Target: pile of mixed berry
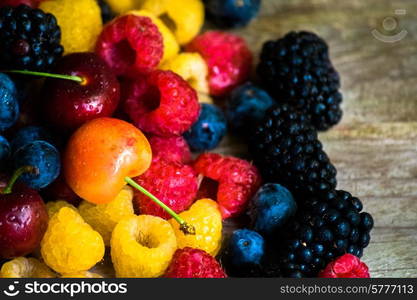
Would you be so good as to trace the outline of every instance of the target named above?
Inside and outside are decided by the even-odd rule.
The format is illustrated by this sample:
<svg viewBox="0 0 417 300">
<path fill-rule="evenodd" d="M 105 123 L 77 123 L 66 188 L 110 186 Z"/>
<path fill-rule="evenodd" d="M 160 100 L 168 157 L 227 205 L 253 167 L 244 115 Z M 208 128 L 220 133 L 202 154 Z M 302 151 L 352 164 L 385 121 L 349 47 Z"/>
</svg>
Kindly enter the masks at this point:
<svg viewBox="0 0 417 300">
<path fill-rule="evenodd" d="M 337 190 L 336 169 L 324 150 L 317 133 L 338 123 L 342 117 L 340 79 L 330 59 L 328 46 L 322 38 L 311 32 L 291 32 L 276 40 L 264 43 L 255 73 L 253 66 L 253 55 L 244 39 L 227 31 L 211 30 L 200 33 L 206 13 L 211 26 L 223 29 L 245 26 L 258 14 L 261 0 L 142 0 L 5 0 L 0 7 L 0 241 L 1 277 L 100 277 L 99 266 L 111 262 L 116 277 L 198 277 L 209 278 L 242 277 L 369 277 L 367 266 L 359 260 L 369 243 L 373 220 L 370 214 L 363 212 L 361 201 L 346 191 Z M 244 158 L 220 155 L 213 152 L 227 133 L 244 142 L 249 150 Z"/>
</svg>

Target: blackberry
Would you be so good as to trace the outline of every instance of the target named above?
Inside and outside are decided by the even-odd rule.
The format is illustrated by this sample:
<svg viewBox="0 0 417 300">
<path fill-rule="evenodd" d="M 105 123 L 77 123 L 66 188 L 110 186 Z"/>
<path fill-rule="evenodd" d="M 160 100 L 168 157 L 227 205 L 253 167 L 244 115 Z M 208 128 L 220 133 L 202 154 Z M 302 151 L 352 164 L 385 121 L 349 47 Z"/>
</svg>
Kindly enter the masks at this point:
<svg viewBox="0 0 417 300">
<path fill-rule="evenodd" d="M 318 139 L 317 133 L 308 121 L 306 116 L 298 112 L 293 108 L 287 104 L 280 104 L 271 108 L 249 137 L 249 149 L 256 165 L 262 173 L 265 182 L 279 183 L 287 188 L 296 196 L 313 194 L 334 189 L 336 186 L 336 170 L 324 151 L 321 143 Z M 298 199 L 303 199 L 303 197 L 298 197 Z"/>
<path fill-rule="evenodd" d="M 49 71 L 60 57 L 62 56 L 63 48 L 60 44 L 61 36 L 61 32 L 56 19 L 52 14 L 46 13 L 38 9 L 33 9 L 25 5 L 21 5 L 17 7 L 4 6 L 0 10 L 0 69 L 27 69 L 35 71 Z"/>
<path fill-rule="evenodd" d="M 103 23 L 104 24 L 105 24 L 113 19 L 115 16 L 114 12 L 111 9 L 107 1 L 103 0 L 97 0 L 97 2 L 99 6 L 101 11 L 101 15 Z"/>
<path fill-rule="evenodd" d="M 342 94 L 338 91 L 340 87 L 340 80 L 339 75 L 333 66 L 329 57 L 328 47 L 325 41 L 313 33 L 307 32 L 291 32 L 282 38 L 276 41 L 270 41 L 265 43 L 262 50 L 257 72 L 268 92 L 280 101 L 287 103 L 294 107 L 301 112 L 309 116 L 310 121 L 317 130 L 326 130 L 340 121 L 342 117 L 342 111 L 340 107 L 342 100 Z"/>
<path fill-rule="evenodd" d="M 285 277 L 316 277 L 318 272 L 324 268 L 330 261 L 346 253 L 352 254 L 358 257 L 362 256 L 364 248 L 368 246 L 370 239 L 369 233 L 373 226 L 373 220 L 371 215 L 365 212 L 361 212 L 362 206 L 360 200 L 349 193 L 341 190 L 334 190 L 325 193 L 317 197 L 310 197 L 308 200 L 304 201 L 295 217 L 287 223 L 276 241 L 287 241 L 283 246 L 277 246 L 279 253 L 281 269 Z"/>
</svg>

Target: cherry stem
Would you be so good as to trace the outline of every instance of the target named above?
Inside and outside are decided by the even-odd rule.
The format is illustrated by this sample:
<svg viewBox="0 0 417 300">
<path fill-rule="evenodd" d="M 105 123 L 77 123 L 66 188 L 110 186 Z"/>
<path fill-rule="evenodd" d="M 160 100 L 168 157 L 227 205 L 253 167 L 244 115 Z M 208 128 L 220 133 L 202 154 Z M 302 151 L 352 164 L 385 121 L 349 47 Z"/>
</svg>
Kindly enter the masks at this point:
<svg viewBox="0 0 417 300">
<path fill-rule="evenodd" d="M 1 72 L 7 73 L 20 74 L 24 75 L 37 76 L 51 78 L 60 79 L 71 80 L 80 83 L 84 82 L 83 78 L 79 76 L 56 74 L 41 72 L 32 71 L 24 70 L 6 70 Z"/>
<path fill-rule="evenodd" d="M 184 234 L 195 235 L 195 229 L 193 225 L 187 223 L 176 213 L 169 207 L 161 201 L 151 193 L 141 186 L 135 182 L 132 178 L 128 177 L 125 177 L 125 181 L 134 188 L 138 190 L 149 198 L 161 207 L 177 221 L 180 225 L 180 229 Z"/>
<path fill-rule="evenodd" d="M 12 189 L 15 183 L 19 178 L 19 177 L 25 173 L 27 173 L 38 174 L 39 170 L 35 167 L 31 166 L 24 166 L 19 168 L 13 173 L 13 174 L 7 185 L 3 191 L 0 193 L 4 194 L 8 194 L 12 193 Z"/>
</svg>

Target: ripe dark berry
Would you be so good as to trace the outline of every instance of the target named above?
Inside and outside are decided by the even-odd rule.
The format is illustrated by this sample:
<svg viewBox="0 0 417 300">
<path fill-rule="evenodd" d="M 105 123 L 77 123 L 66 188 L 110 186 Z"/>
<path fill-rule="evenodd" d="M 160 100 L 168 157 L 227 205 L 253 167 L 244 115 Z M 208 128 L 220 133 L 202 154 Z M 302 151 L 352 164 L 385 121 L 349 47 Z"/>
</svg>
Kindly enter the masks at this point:
<svg viewBox="0 0 417 300">
<path fill-rule="evenodd" d="M 221 255 L 221 260 L 222 264 L 226 269 L 228 275 L 232 277 L 280 277 L 280 270 L 276 255 L 272 258 L 269 252 L 270 248 L 267 248 L 261 235 L 260 235 L 254 231 L 246 229 L 240 229 L 235 231 L 227 241 Z M 288 260 L 292 260 L 290 256 Z"/>
<path fill-rule="evenodd" d="M 297 206 L 293 196 L 286 188 L 278 184 L 267 183 L 260 188 L 250 202 L 250 208 L 248 212 L 254 229 L 258 232 L 264 235 L 272 233 L 284 225 L 288 220 L 291 217 L 297 212 Z"/>
<path fill-rule="evenodd" d="M 63 48 L 60 44 L 61 38 L 61 32 L 56 19 L 52 14 L 46 13 L 38 9 L 33 9 L 25 5 L 21 5 L 13 8 L 8 6 L 0 8 L 0 39 L 2 42 L 0 45 L 0 69 L 26 69 L 38 71 L 49 71 L 56 62 L 63 54 Z"/>
<path fill-rule="evenodd" d="M 330 191 L 320 196 L 310 197 L 301 203 L 298 211 L 295 217 L 289 221 L 277 236 L 271 238 L 267 242 L 274 243 L 280 256 L 281 268 L 285 277 L 315 277 L 319 271 L 323 269 L 327 264 L 335 258 L 347 253 L 360 257 L 363 253 L 363 249 L 369 244 L 370 238 L 369 232 L 372 228 L 371 215 L 367 213 L 361 213 L 362 220 L 369 226 L 364 227 L 362 222 L 358 224 L 354 217 L 353 222 L 351 216 L 355 213 L 360 214 L 355 206 L 359 199 L 352 197 L 349 193 L 342 191 Z M 339 210 L 335 205 L 336 201 L 345 202 L 345 207 Z M 287 243 L 281 243 L 277 241 L 287 240 Z M 316 220 L 321 218 L 322 222 Z"/>
<path fill-rule="evenodd" d="M 206 10 L 207 10 L 208 18 L 212 21 L 217 25 L 224 28 L 228 28 L 241 27 L 247 25 L 258 13 L 260 9 L 261 4 L 261 0 L 205 0 Z"/>
<path fill-rule="evenodd" d="M 261 121 L 264 117 L 266 112 L 275 102 L 266 91 L 265 91 L 249 82 L 240 86 L 233 90 L 227 103 L 226 112 L 227 119 L 231 130 L 243 137 L 245 137 L 254 123 Z"/>
<path fill-rule="evenodd" d="M 326 130 L 339 122 L 342 116 L 342 111 L 340 107 L 342 100 L 342 96 L 339 91 L 340 85 L 340 80 L 337 72 L 330 61 L 328 47 L 325 41 L 313 33 L 307 32 L 290 32 L 283 38 L 265 43 L 262 50 L 257 72 L 266 88 L 277 100 L 287 103 L 308 116 L 314 127 L 318 130 Z"/>
<path fill-rule="evenodd" d="M 361 228 L 363 228 L 364 230 L 368 230 L 372 228 L 374 223 L 373 220 L 372 216 L 368 213 L 364 212 L 360 214 L 361 218 L 361 224 L 360 222 Z"/>
<path fill-rule="evenodd" d="M 101 15 L 103 23 L 103 24 L 107 23 L 113 19 L 114 19 L 115 15 L 115 14 L 111 9 L 107 1 L 103 0 L 97 0 L 97 2 L 99 6 L 101 11 Z"/>
<path fill-rule="evenodd" d="M 188 131 L 184 133 L 184 137 L 187 141 L 191 149 L 196 152 L 201 151 L 206 151 L 211 150 L 217 147 L 223 138 L 226 134 L 227 130 L 227 125 L 226 118 L 222 110 L 216 106 L 211 104 L 206 103 L 202 103 L 198 120 L 194 123 Z"/>
<path fill-rule="evenodd" d="M 286 104 L 280 104 L 275 106 L 268 111 L 265 117 L 256 127 L 253 134 L 249 136 L 249 149 L 256 165 L 261 171 L 266 182 L 275 182 L 283 185 L 296 195 L 303 194 L 313 194 L 334 189 L 336 185 L 336 170 L 323 149 L 321 142 L 318 140 L 317 133 L 307 120 L 305 115 L 295 111 L 292 107 Z M 314 209 L 327 209 L 319 206 Z M 300 201 L 304 197 L 298 197 Z"/>
</svg>

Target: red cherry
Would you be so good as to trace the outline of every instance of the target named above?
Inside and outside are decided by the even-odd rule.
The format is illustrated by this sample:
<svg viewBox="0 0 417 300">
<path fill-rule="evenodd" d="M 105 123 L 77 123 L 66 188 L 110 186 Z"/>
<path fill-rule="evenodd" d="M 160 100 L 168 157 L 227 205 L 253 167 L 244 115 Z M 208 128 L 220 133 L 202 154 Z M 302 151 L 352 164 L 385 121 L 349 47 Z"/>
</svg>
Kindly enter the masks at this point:
<svg viewBox="0 0 417 300">
<path fill-rule="evenodd" d="M 0 194 L 0 258 L 11 258 L 26 255 L 34 251 L 38 247 L 47 228 L 48 220 L 48 215 L 43 201 L 37 191 L 21 185 L 16 185 L 11 194 Z"/>
<path fill-rule="evenodd" d="M 54 73 L 81 77 L 83 81 L 81 83 L 69 80 L 50 78 L 46 79 L 43 89 L 43 108 L 45 116 L 50 125 L 63 131 L 72 131 L 76 129 L 86 122 L 99 117 L 109 117 L 114 113 L 118 105 L 120 98 L 120 87 L 116 77 L 103 61 L 95 53 L 75 53 L 66 56 L 60 61 L 54 71 Z"/>
</svg>

